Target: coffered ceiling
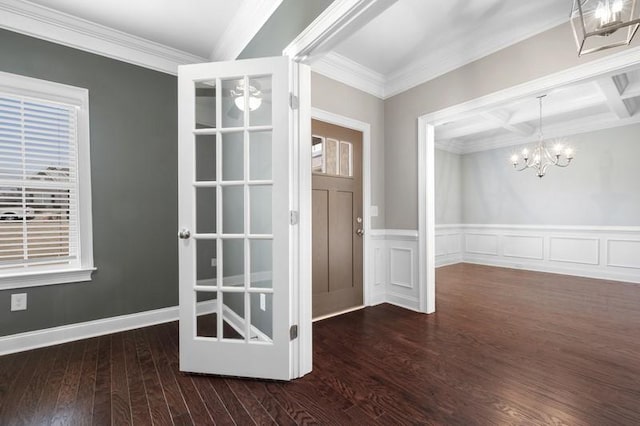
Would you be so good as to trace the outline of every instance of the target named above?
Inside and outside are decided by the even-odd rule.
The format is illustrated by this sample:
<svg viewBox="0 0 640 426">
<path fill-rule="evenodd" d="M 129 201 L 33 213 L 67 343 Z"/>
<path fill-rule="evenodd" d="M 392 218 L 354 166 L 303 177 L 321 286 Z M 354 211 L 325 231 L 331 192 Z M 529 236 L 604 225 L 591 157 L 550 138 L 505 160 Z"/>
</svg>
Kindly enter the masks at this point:
<svg viewBox="0 0 640 426">
<path fill-rule="evenodd" d="M 626 125 L 640 122 L 640 69 L 618 71 L 613 75 L 606 75 L 549 91 L 543 101 L 543 131 L 546 139 L 564 138 L 579 133 Z M 460 116 L 454 120 L 436 127 L 436 144 L 438 148 L 458 153 L 467 153 L 537 141 L 539 125 L 539 106 L 537 97 L 530 97 L 509 102 L 496 107 Z"/>
</svg>

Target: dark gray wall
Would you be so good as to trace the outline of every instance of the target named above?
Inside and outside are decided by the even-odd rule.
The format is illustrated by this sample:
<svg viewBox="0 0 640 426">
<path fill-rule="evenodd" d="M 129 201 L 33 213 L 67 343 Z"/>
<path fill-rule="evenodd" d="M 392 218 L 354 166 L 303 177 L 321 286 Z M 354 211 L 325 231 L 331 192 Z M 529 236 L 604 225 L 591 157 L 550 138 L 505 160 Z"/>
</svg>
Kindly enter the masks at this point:
<svg viewBox="0 0 640 426">
<path fill-rule="evenodd" d="M 9 291 L 0 291 L 0 335 L 4 335 L 177 305 L 178 300 L 177 245 L 177 91 L 176 77 L 0 29 L 0 71 L 8 72 L 83 87 L 89 89 L 90 106 L 94 258 L 97 269 L 91 282 L 55 285 Z M 10 293 L 27 292 L 29 308 L 25 311 L 10 312 Z"/>
<path fill-rule="evenodd" d="M 292 41 L 331 4 L 334 0 L 284 0 L 281 4 L 263 26 L 256 35 L 240 54 L 237 59 L 276 56 L 281 56 L 284 48 Z"/>
</svg>

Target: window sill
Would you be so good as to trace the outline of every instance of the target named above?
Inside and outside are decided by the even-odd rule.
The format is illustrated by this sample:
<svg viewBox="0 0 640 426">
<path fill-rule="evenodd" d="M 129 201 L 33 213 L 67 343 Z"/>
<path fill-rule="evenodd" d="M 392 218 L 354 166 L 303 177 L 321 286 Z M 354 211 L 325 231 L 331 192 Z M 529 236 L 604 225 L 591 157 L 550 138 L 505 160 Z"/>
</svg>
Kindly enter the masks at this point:
<svg viewBox="0 0 640 426">
<path fill-rule="evenodd" d="M 93 267 L 88 268 L 69 269 L 53 270 L 46 270 L 23 273 L 18 273 L 11 275 L 0 276 L 0 290 L 4 290 L 39 286 L 68 283 L 91 281 L 92 272 L 97 269 Z"/>
</svg>

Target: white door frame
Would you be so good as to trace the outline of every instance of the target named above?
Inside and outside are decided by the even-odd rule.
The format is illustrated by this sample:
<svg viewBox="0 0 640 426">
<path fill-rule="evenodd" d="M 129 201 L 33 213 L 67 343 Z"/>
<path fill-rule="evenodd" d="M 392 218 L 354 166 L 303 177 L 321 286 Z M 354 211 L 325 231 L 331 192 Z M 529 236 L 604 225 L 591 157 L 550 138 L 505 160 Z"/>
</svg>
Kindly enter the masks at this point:
<svg viewBox="0 0 640 426">
<path fill-rule="evenodd" d="M 527 82 L 434 112 L 422 115 L 418 119 L 418 173 L 419 215 L 418 226 L 420 307 L 425 306 L 425 313 L 435 313 L 435 188 L 434 184 L 435 176 L 434 163 L 435 151 L 435 127 L 451 120 L 484 108 L 490 108 L 517 98 L 534 97 L 557 87 L 606 74 L 614 74 L 624 69 L 640 65 L 640 47 L 636 47 L 580 65 L 532 80 Z"/>
<path fill-rule="evenodd" d="M 371 223 L 370 215 L 371 195 L 371 177 L 370 173 L 371 163 L 371 124 L 330 112 L 311 107 L 311 118 L 317 120 L 358 131 L 362 132 L 362 178 L 363 228 L 364 232 L 363 245 L 363 305 L 368 306 L 372 304 L 373 277 L 370 276 L 371 266 L 371 257 L 369 252 Z"/>
<path fill-rule="evenodd" d="M 292 211 L 298 212 L 297 225 L 292 228 L 291 252 L 291 278 L 292 286 L 291 317 L 294 324 L 298 324 L 298 338 L 292 343 L 292 366 L 298 377 L 312 371 L 312 283 L 311 192 L 312 171 L 311 166 L 311 142 L 293 147 L 292 170 L 293 181 L 291 189 Z M 329 7 L 283 50 L 283 54 L 299 64 L 308 63 L 315 55 L 322 54 L 348 36 L 351 32 L 370 20 L 387 8 L 398 0 L 335 0 Z M 311 137 L 311 120 L 305 121 L 299 121 L 301 128 L 292 128 L 291 131 L 298 134 L 303 141 L 308 133 L 308 141 Z M 305 67 L 294 64 L 294 81 L 309 78 L 309 72 L 305 71 Z M 312 112 L 304 110 L 311 104 L 304 98 L 310 93 L 300 93 L 299 105 L 303 107 L 297 112 L 301 117 Z M 368 198 L 369 188 L 365 188 L 363 183 L 363 202 L 365 206 L 365 218 L 368 218 Z M 363 260 L 364 274 L 367 270 L 367 251 Z M 295 78 L 295 74 L 302 70 L 300 77 Z M 365 227 L 365 245 L 368 233 Z M 293 87 L 290 93 L 296 93 Z"/>
</svg>

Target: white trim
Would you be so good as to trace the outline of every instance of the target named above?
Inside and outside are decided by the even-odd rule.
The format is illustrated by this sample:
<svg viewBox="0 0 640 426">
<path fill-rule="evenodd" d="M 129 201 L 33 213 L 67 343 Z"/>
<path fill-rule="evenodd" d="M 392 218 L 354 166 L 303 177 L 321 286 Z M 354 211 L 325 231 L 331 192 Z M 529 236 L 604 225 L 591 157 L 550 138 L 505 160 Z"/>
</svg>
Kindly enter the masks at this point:
<svg viewBox="0 0 640 426">
<path fill-rule="evenodd" d="M 437 247 L 436 254 L 437 267 L 463 262 L 571 275 L 601 279 L 640 283 L 640 232 L 640 226 L 565 226 L 486 224 L 450 224 L 436 226 Z M 479 235 L 487 238 L 475 242 L 476 246 L 473 251 L 469 250 L 463 242 L 471 235 Z M 617 242 L 630 243 L 624 246 L 612 247 Z M 515 242 L 510 238 L 517 238 Z"/>
<path fill-rule="evenodd" d="M 0 289 L 5 290 L 40 286 L 67 283 L 75 283 L 91 281 L 91 274 L 97 269 L 93 267 L 92 268 L 82 269 L 53 270 L 33 271 L 0 277 Z"/>
<path fill-rule="evenodd" d="M 516 38 L 495 37 L 482 42 L 482 49 L 472 51 L 463 47 L 459 49 L 448 48 L 447 55 L 440 56 L 435 61 L 429 57 L 421 62 L 413 63 L 388 75 L 386 79 L 384 100 L 389 98 L 473 62 L 553 28 L 568 21 L 568 14 L 567 15 L 544 24 Z"/>
<path fill-rule="evenodd" d="M 4 72 L 0 72 L 0 92 L 74 106 L 77 112 L 76 123 L 77 172 L 76 181 L 78 210 L 77 221 L 79 239 L 78 258 L 74 265 L 68 265 L 64 267 L 53 267 L 49 269 L 39 268 L 23 273 L 0 274 L 5 276 L 0 278 L 0 289 L 18 288 L 69 282 L 91 281 L 91 272 L 95 270 L 93 255 L 93 243 L 90 150 L 90 140 L 89 93 L 87 89 L 39 79 Z"/>
<path fill-rule="evenodd" d="M 350 35 L 350 31 L 369 21 L 398 0 L 335 0 L 301 33 L 283 50 L 283 55 L 288 56 L 297 61 L 305 61 L 311 56 L 326 52 Z"/>
<path fill-rule="evenodd" d="M 96 320 L 33 331 L 0 337 L 0 356 L 4 355 L 83 339 L 135 329 L 178 320 L 179 314 L 178 306 L 159 309 Z M 199 315 L 215 312 L 215 303 L 207 302 L 198 302 L 197 311 Z"/>
<path fill-rule="evenodd" d="M 323 320 L 331 318 L 345 314 L 363 309 L 367 306 L 364 305 L 360 305 L 353 307 L 342 310 L 332 313 L 317 317 L 313 318 L 312 320 L 314 323 Z"/>
<path fill-rule="evenodd" d="M 313 72 L 320 74 L 375 96 L 384 100 L 384 89 L 385 79 L 383 75 L 361 65 L 360 64 L 334 52 L 330 52 L 315 60 L 311 64 Z"/>
<path fill-rule="evenodd" d="M 435 279 L 430 278 L 435 275 L 435 262 L 431 263 L 430 259 L 425 256 L 431 246 L 431 252 L 435 252 L 435 233 L 429 233 L 428 219 L 434 215 L 431 211 L 435 203 L 435 189 L 428 184 L 435 179 L 434 167 L 428 168 L 429 156 L 434 156 L 435 142 L 435 136 L 433 128 L 448 121 L 457 116 L 471 113 L 480 109 L 496 106 L 507 101 L 537 94 L 564 85 L 595 77 L 604 74 L 611 73 L 640 64 L 640 47 L 634 47 L 618 53 L 600 58 L 584 64 L 535 79 L 525 83 L 507 88 L 475 99 L 418 117 L 418 180 L 419 208 L 418 215 L 419 247 L 425 251 L 419 254 L 419 283 L 433 281 L 435 286 Z"/>
<path fill-rule="evenodd" d="M 151 69 L 175 75 L 179 65 L 204 62 L 208 62 L 207 58 L 202 57 L 135 36 L 67 14 L 23 0 L 3 0 L 0 4 L 0 27 L 34 37 Z"/>
<path fill-rule="evenodd" d="M 254 37 L 275 11 L 281 4 L 283 0 L 262 0 L 258 2 L 244 0 L 240 6 L 234 17 L 230 22 L 222 35 L 216 43 L 210 55 L 210 61 L 218 61 L 235 60 L 238 56 Z"/>
<path fill-rule="evenodd" d="M 418 312 L 423 312 L 420 308 L 420 302 L 417 298 L 396 293 L 391 292 L 387 292 L 386 299 L 387 303 L 407 309 Z"/>
<path fill-rule="evenodd" d="M 355 130 L 362 132 L 363 136 L 362 153 L 362 180 L 363 186 L 362 190 L 363 200 L 363 228 L 364 232 L 363 241 L 363 304 L 370 307 L 373 303 L 372 299 L 374 283 L 374 278 L 371 274 L 372 253 L 371 246 L 371 218 L 370 214 L 371 194 L 371 125 L 367 123 L 344 116 L 336 114 L 316 108 L 311 108 L 311 117 L 321 121 Z"/>
</svg>

